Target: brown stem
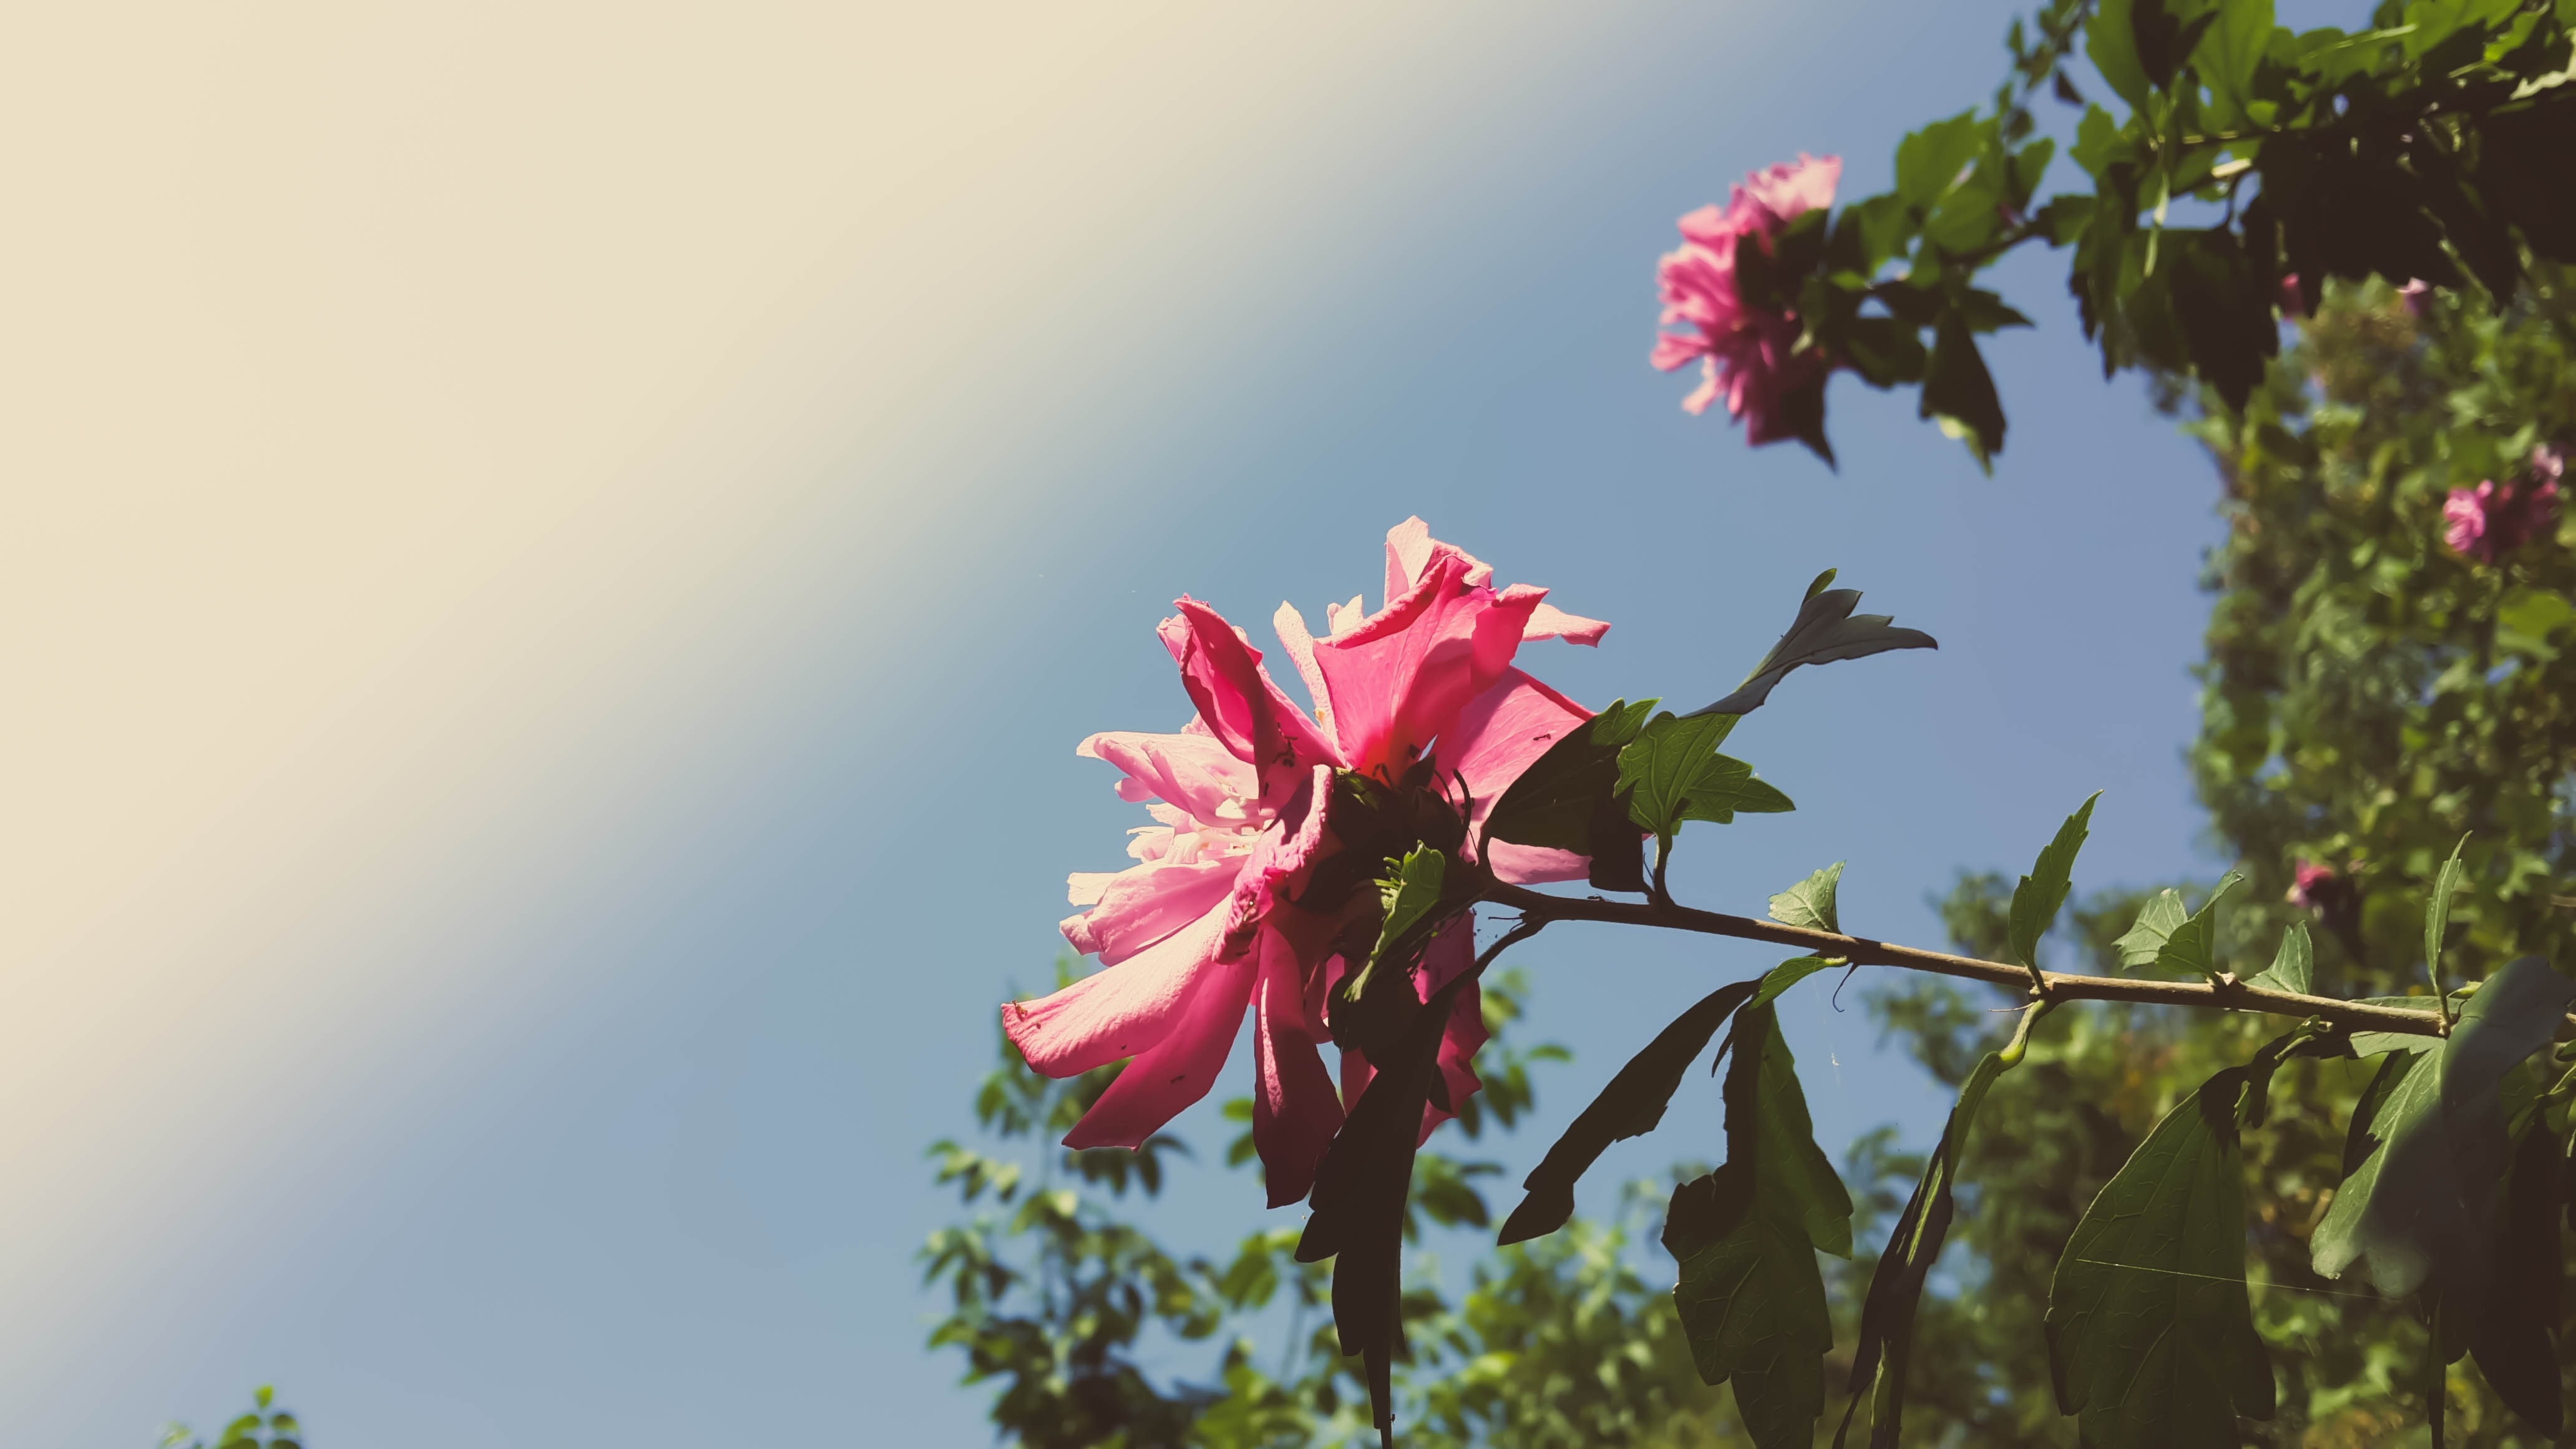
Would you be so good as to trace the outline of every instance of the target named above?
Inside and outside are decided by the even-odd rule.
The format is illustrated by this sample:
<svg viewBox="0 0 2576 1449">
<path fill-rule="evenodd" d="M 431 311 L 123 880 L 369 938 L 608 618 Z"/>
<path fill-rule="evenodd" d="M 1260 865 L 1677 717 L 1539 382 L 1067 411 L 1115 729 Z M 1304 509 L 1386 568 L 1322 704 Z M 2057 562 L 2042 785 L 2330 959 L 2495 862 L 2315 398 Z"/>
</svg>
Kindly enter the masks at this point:
<svg viewBox="0 0 2576 1449">
<path fill-rule="evenodd" d="M 1984 982 L 2034 993 L 2030 972 L 2023 967 L 1675 905 L 1564 897 L 1499 882 L 1488 890 L 1487 900 L 1523 911 L 1524 923 L 1581 920 L 1662 927 L 1771 943 L 1818 955 Z M 2320 1019 L 2348 1029 L 2430 1036 L 2442 1033 L 2442 1020 L 2433 1010 L 2418 1012 L 2228 983 L 2160 981 L 2039 973 L 2048 1001 L 2097 1000 L 2211 1008 Z"/>
</svg>

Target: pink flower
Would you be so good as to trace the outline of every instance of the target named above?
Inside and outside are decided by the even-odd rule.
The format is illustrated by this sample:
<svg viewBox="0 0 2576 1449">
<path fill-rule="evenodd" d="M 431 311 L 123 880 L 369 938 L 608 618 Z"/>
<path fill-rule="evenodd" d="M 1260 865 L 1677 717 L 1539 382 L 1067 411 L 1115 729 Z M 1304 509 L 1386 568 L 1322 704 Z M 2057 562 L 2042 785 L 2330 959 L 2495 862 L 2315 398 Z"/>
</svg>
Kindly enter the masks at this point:
<svg viewBox="0 0 2576 1449">
<path fill-rule="evenodd" d="M 1723 393 L 1730 416 L 1745 420 L 1749 442 L 1759 445 L 1793 436 L 1780 417 L 1784 396 L 1817 379 L 1830 365 L 1819 352 L 1794 350 L 1801 328 L 1795 313 L 1762 311 L 1742 301 L 1735 282 L 1738 243 L 1749 236 L 1766 245 L 1790 220 L 1806 212 L 1830 206 L 1840 171 L 1839 157 L 1813 158 L 1802 153 L 1797 162 L 1776 165 L 1733 187 L 1727 207 L 1705 206 L 1679 219 L 1684 245 L 1659 259 L 1658 276 L 1665 325 L 1687 324 L 1693 331 L 1659 334 L 1650 361 L 1659 370 L 1674 371 L 1696 359 L 1701 363 L 1703 382 L 1683 403 L 1685 410 L 1698 415 Z"/>
<path fill-rule="evenodd" d="M 2298 272 L 2291 272 L 2283 275 L 2278 286 L 2278 308 L 2285 318 L 2296 319 L 2304 317 L 2305 311 Z"/>
<path fill-rule="evenodd" d="M 1363 617 L 1359 599 L 1327 609 L 1328 636 L 1315 639 L 1296 609 L 1283 604 L 1274 619 L 1284 649 L 1317 706 L 1311 716 L 1279 689 L 1244 636 L 1206 605 L 1184 598 L 1158 629 L 1198 713 L 1179 734 L 1103 733 L 1083 741 L 1077 752 L 1118 766 L 1120 797 L 1145 804 L 1154 823 L 1131 830 L 1125 871 L 1071 875 L 1065 937 L 1103 968 L 1050 996 L 1004 1007 L 1004 1028 L 1033 1068 L 1059 1078 L 1135 1057 L 1064 1141 L 1068 1147 L 1137 1146 L 1211 1088 L 1248 1007 L 1254 1016 L 1254 1132 L 1275 1206 L 1303 1197 L 1344 1112 L 1321 1058 L 1326 1002 L 1356 924 L 1373 934 L 1375 899 L 1362 890 L 1345 903 L 1319 903 L 1306 893 L 1317 865 L 1344 849 L 1328 820 L 1335 771 L 1365 773 L 1392 785 L 1426 757 L 1465 802 L 1470 830 L 1525 767 L 1588 712 L 1512 666 L 1520 643 L 1553 637 L 1595 644 L 1608 625 L 1556 611 L 1533 586 L 1492 587 L 1492 568 L 1431 536 L 1419 518 L 1388 533 L 1386 607 Z M 1479 997 L 1463 990 L 1441 1051 L 1452 1103 L 1479 1087 L 1469 1062 L 1484 1038 Z M 1473 959 L 1472 915 L 1443 930 L 1413 973 L 1423 1001 Z M 1491 869 L 1515 882 L 1576 878 L 1586 863 L 1565 853 L 1495 845 Z M 1344 1052 L 1345 1086 L 1365 1085 L 1366 1064 Z"/>
<path fill-rule="evenodd" d="M 2473 487 L 2451 489 L 2443 508 L 2445 543 L 2455 554 L 2490 565 L 2553 527 L 2558 517 L 2558 493 L 2565 463 L 2559 449 L 2545 445 L 2535 450 L 2523 477 L 2502 487 L 2488 479 Z"/>
<path fill-rule="evenodd" d="M 2291 903 L 2313 912 L 2325 909 L 2329 896 L 2339 885 L 2339 877 L 2331 867 L 2301 859 L 2294 864 L 2294 883 L 2285 898 Z"/>
<path fill-rule="evenodd" d="M 2430 304 L 2429 300 L 2433 290 L 2430 285 L 2421 279 L 2411 279 L 2397 291 L 2401 302 L 2412 316 L 2420 320 L 2425 314 Z"/>
</svg>

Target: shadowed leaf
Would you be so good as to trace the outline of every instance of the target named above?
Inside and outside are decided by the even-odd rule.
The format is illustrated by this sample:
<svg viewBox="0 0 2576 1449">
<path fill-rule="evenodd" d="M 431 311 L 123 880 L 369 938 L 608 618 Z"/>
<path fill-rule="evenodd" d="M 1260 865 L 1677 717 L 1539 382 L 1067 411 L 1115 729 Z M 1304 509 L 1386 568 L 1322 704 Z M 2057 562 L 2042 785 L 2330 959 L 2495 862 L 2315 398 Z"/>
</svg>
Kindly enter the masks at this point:
<svg viewBox="0 0 2576 1449">
<path fill-rule="evenodd" d="M 1573 1185 L 1612 1142 L 1642 1135 L 1657 1126 L 1681 1078 L 1725 1021 L 1754 994 L 1760 981 L 1733 983 L 1705 997 L 1672 1022 L 1626 1064 L 1574 1120 L 1524 1181 L 1526 1196 L 1505 1221 L 1497 1242 L 1507 1245 L 1550 1233 L 1563 1226 L 1573 1213 Z"/>
<path fill-rule="evenodd" d="M 2049 845 L 2041 851 L 2031 873 L 2021 877 L 2012 897 L 2009 919 L 2010 940 L 2022 963 L 2038 970 L 2037 944 L 2054 922 L 2069 892 L 2072 866 L 2088 836 L 2090 816 L 2101 792 L 2096 791 L 2065 821 Z"/>
<path fill-rule="evenodd" d="M 1864 657 L 1889 650 L 1938 647 L 1934 638 L 1918 630 L 1894 627 L 1890 616 L 1853 614 L 1862 594 L 1857 590 L 1824 588 L 1834 575 L 1830 569 L 1811 586 L 1792 625 L 1737 691 L 1691 714 L 1695 716 L 1742 716 L 1761 706 L 1782 678 L 1798 667 Z"/>
</svg>

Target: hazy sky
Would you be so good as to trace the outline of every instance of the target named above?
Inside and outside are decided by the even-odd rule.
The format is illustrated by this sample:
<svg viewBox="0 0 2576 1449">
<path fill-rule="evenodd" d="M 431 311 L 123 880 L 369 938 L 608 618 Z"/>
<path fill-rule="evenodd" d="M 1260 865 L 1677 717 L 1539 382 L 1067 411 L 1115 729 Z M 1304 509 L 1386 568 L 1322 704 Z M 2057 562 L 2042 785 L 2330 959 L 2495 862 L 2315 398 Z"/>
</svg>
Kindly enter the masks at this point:
<svg viewBox="0 0 2576 1449">
<path fill-rule="evenodd" d="M 1183 590 L 1249 624 L 1377 587 L 1381 534 L 1407 515 L 1613 629 L 1599 652 L 1534 645 L 1532 666 L 1576 697 L 1714 697 L 1771 641 L 1808 578 L 1827 565 L 1944 648 L 1802 673 L 1733 742 L 1802 809 L 1692 837 L 1675 873 L 1687 895 L 1738 911 L 1835 858 L 1854 929 L 1935 942 L 1925 899 L 1959 866 L 2020 868 L 2077 800 L 2108 786 L 2078 888 L 2204 870 L 2177 751 L 2190 732 L 2211 469 L 2079 340 L 2048 257 L 2007 274 L 2042 328 L 1992 347 L 2015 432 L 1991 481 L 1896 398 L 1834 385 L 1841 473 L 1676 408 L 1690 382 L 1649 371 L 1653 265 L 1678 215 L 1770 160 L 1839 151 L 1850 195 L 1882 185 L 1897 134 L 1991 91 L 2007 7 L 1888 3 L 1316 6 L 593 6 L 63 6 L 17 19 L 0 54 L 0 158 L 16 216 L 0 252 L 0 1149 L 0 1419 L 28 1444 L 140 1446 L 173 1414 L 220 1423 L 254 1382 L 277 1380 L 325 1448 L 739 1442 L 984 1443 L 980 1399 L 918 1346 L 931 1312 L 910 1253 L 943 1212 L 920 1149 L 962 1128 L 1001 999 L 1047 979 L 1067 870 L 1114 868 L 1135 813 L 1071 746 L 1092 729 L 1170 729 L 1187 709 L 1151 626 Z M 1536 1149 L 1672 1010 L 1779 953 L 1563 927 L 1526 949 L 1543 1024 L 1578 1060 L 1542 1079 Z M 1946 1107 L 1815 988 L 1785 1009 L 1828 1145 L 1886 1119 L 1923 1139 Z M 1248 1181 L 1182 1186 L 1173 1231 L 1215 1241 L 1259 1216 Z M 1622 1148 L 1600 1179 L 1715 1150 L 1713 1115 L 1678 1109 L 1665 1136 Z"/>
</svg>

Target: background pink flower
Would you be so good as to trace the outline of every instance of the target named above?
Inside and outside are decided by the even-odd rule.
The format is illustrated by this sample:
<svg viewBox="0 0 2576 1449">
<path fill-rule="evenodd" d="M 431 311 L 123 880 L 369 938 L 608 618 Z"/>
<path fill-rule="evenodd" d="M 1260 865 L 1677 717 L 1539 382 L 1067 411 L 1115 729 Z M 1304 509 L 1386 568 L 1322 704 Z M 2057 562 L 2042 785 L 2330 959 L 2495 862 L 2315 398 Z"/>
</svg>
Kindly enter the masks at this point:
<svg viewBox="0 0 2576 1449">
<path fill-rule="evenodd" d="M 2457 554 L 2479 562 L 2493 563 L 2551 529 L 2558 519 L 2558 494 L 2564 467 L 2563 453 L 2553 446 L 2538 447 L 2522 477 L 2501 486 L 2488 479 L 2471 488 L 2451 489 L 2443 508 L 2445 544 Z"/>
<path fill-rule="evenodd" d="M 1830 366 L 1821 354 L 1794 350 L 1800 327 L 1794 312 L 1769 312 L 1746 305 L 1736 284 L 1736 249 L 1746 236 L 1766 242 L 1797 215 L 1830 206 L 1839 177 L 1840 158 L 1803 155 L 1754 174 L 1732 189 L 1727 207 L 1705 206 L 1679 219 L 1684 245 L 1659 259 L 1658 273 L 1663 325 L 1685 324 L 1692 330 L 1660 333 L 1650 359 L 1659 370 L 1674 371 L 1697 359 L 1702 366 L 1702 385 L 1683 401 L 1684 409 L 1698 415 L 1723 394 L 1731 416 L 1746 421 L 1748 441 L 1759 445 L 1792 436 L 1781 420 L 1780 399 L 1815 379 Z"/>
</svg>

